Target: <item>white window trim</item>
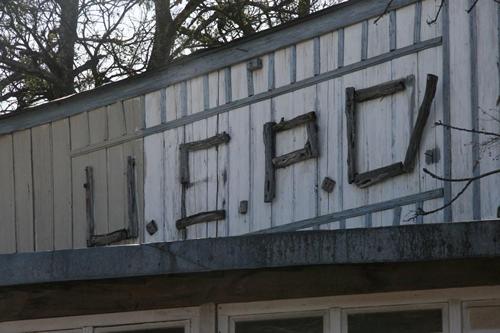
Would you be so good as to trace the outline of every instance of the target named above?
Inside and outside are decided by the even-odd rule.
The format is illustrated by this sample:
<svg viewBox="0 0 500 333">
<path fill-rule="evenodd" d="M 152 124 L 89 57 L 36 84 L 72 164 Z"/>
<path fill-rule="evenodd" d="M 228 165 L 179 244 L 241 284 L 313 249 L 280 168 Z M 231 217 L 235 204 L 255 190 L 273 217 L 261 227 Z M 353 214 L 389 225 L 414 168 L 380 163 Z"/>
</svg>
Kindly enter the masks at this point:
<svg viewBox="0 0 500 333">
<path fill-rule="evenodd" d="M 358 311 L 363 312 L 371 311 L 376 312 L 401 310 L 439 308 L 443 310 L 443 332 L 450 333 L 462 333 L 462 302 L 485 300 L 500 299 L 500 286 L 488 287 L 456 288 L 406 292 L 398 292 L 370 294 L 283 300 L 266 301 L 246 303 L 223 304 L 218 306 L 218 313 L 219 333 L 234 333 L 234 322 L 243 319 L 257 320 L 265 317 L 290 318 L 305 313 L 319 313 L 324 312 L 328 314 L 325 318 L 325 331 L 335 333 L 345 333 L 345 328 L 341 329 L 346 320 L 346 314 Z"/>
<path fill-rule="evenodd" d="M 130 327 L 135 324 L 152 324 L 177 325 L 180 323 L 188 323 L 186 333 L 196 333 L 200 332 L 200 307 L 191 307 L 189 308 L 169 309 L 103 314 L 67 317 L 8 322 L 0 323 L 0 332 L 19 333 L 29 333 L 31 332 L 69 330 L 76 329 L 81 333 L 113 332 L 112 327 L 115 326 Z"/>
<path fill-rule="evenodd" d="M 170 321 L 147 323 L 135 324 L 106 326 L 93 326 L 93 333 L 102 333 L 127 332 L 136 330 L 141 329 L 168 328 L 178 328 L 183 327 L 186 333 L 192 333 L 191 328 L 191 320 L 184 320 L 180 321 Z"/>
<path fill-rule="evenodd" d="M 449 316 L 448 312 L 449 304 L 447 303 L 425 303 L 427 304 L 404 305 L 393 306 L 371 307 L 365 307 L 349 308 L 342 310 L 342 314 L 341 325 L 342 326 L 341 333 L 348 333 L 348 323 L 347 316 L 351 314 L 366 313 L 374 313 L 393 312 L 402 311 L 421 310 L 440 309 L 442 312 L 442 323 L 443 333 L 449 333 Z"/>
<path fill-rule="evenodd" d="M 462 305 L 462 312 L 463 316 L 462 320 L 463 324 L 463 332 L 466 333 L 472 332 L 470 329 L 470 319 L 467 311 L 470 309 L 476 308 L 491 307 L 500 307 L 500 299 L 497 299 L 493 300 L 485 300 L 473 301 L 463 302 Z"/>
</svg>

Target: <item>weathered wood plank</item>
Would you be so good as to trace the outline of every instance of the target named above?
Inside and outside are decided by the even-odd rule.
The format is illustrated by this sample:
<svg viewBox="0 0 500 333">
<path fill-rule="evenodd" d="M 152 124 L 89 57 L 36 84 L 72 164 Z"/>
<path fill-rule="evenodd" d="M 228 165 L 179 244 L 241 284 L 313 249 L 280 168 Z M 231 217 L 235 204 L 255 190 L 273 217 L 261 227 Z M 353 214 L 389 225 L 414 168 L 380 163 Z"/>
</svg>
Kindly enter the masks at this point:
<svg viewBox="0 0 500 333">
<path fill-rule="evenodd" d="M 123 104 L 125 123 L 126 134 L 132 134 L 145 128 L 145 96 L 140 96 L 123 101 Z"/>
<path fill-rule="evenodd" d="M 444 175 L 445 158 L 443 158 L 442 163 L 427 165 L 425 163 L 425 151 L 437 148 L 441 148 L 446 149 L 443 136 L 447 131 L 432 125 L 437 121 L 444 121 L 444 109 L 442 89 L 439 89 L 440 83 L 438 81 L 438 87 L 432 105 L 432 109 L 425 127 L 424 126 L 422 137 L 418 151 L 418 160 L 420 165 L 417 170 L 420 178 L 420 191 L 430 190 L 442 186 L 446 188 L 446 184 L 431 177 L 423 172 L 423 168 L 425 167 L 435 174 Z M 426 86 L 427 82 L 426 78 L 428 74 L 433 74 L 437 76 L 441 76 L 443 63 L 441 60 L 443 56 L 441 47 L 436 49 L 424 51 L 418 54 L 418 81 L 419 99 L 417 105 L 422 105 L 425 94 Z M 434 214 L 426 216 L 422 219 L 424 223 L 444 221 L 443 212 L 440 211 Z M 428 201 L 424 203 L 424 208 L 430 210 L 440 207 L 445 201 L 438 199 L 436 200 Z M 417 161 L 414 165 L 418 166 Z M 445 84 L 444 79 L 442 84 Z"/>
<path fill-rule="evenodd" d="M 281 169 L 276 170 L 275 177 L 276 186 L 275 193 L 275 197 L 272 203 L 272 216 L 273 226 L 289 223 L 293 220 L 294 188 L 293 167 Z M 292 118 L 299 115 L 293 107 L 293 94 L 287 94 L 273 99 L 271 104 L 273 121 L 277 121 L 283 118 Z M 294 131 L 293 129 L 276 136 L 275 143 L 276 155 L 280 155 L 303 147 L 303 141 L 298 144 L 294 143 Z"/>
<path fill-rule="evenodd" d="M 320 151 L 319 149 L 317 120 L 316 119 L 303 125 L 291 130 L 293 133 L 293 139 L 296 145 L 301 145 L 308 150 L 308 158 L 292 166 L 293 172 L 293 221 L 312 217 L 317 215 L 318 170 L 317 161 Z M 312 86 L 305 89 L 294 92 L 292 98 L 293 115 L 298 115 L 308 110 L 317 110 L 317 94 L 316 87 Z M 298 66 L 303 66 L 303 59 L 299 59 Z"/>
<path fill-rule="evenodd" d="M 363 188 L 368 187 L 382 181 L 386 180 L 386 179 L 400 175 L 405 172 L 404 167 L 402 162 L 398 162 L 393 164 L 358 174 L 355 178 L 355 183 L 358 187 Z"/>
<path fill-rule="evenodd" d="M 363 23 L 360 23 L 346 27 L 343 29 L 344 33 L 344 66 L 363 61 L 361 52 L 362 50 L 362 29 Z"/>
<path fill-rule="evenodd" d="M 14 173 L 15 184 L 16 220 L 16 240 L 17 252 L 30 252 L 34 251 L 34 231 L 33 208 L 33 181 L 32 174 L 31 143 L 31 130 L 26 130 L 13 133 Z"/>
<path fill-rule="evenodd" d="M 190 142 L 185 143 L 180 145 L 180 149 L 185 149 L 188 151 L 193 151 L 209 149 L 222 144 L 229 142 L 230 138 L 229 134 L 224 132 L 211 137 L 206 139 Z"/>
<path fill-rule="evenodd" d="M 310 40 L 299 43 L 296 46 L 296 81 L 298 81 L 311 77 L 315 75 L 315 63 L 316 59 L 315 50 L 315 39 L 310 39 Z"/>
<path fill-rule="evenodd" d="M 63 119 L 52 123 L 52 133 L 53 155 L 54 177 L 54 247 L 55 250 L 72 248 L 72 212 L 71 179 L 70 137 L 69 119 Z"/>
<path fill-rule="evenodd" d="M 88 165 L 88 155 L 79 156 L 72 159 L 72 194 L 73 216 L 73 248 L 82 248 L 87 246 L 87 227 L 85 203 L 85 190 L 83 186 L 86 182 L 85 173 L 85 169 Z M 70 118 L 71 140 L 72 149 L 76 149 L 87 146 L 89 142 L 89 130 L 87 113 L 83 113 Z"/>
<path fill-rule="evenodd" d="M 220 145 L 218 151 L 218 158 L 217 162 L 218 166 L 217 175 L 218 190 L 217 197 L 217 209 L 228 210 L 230 198 L 229 193 L 229 181 L 228 177 L 230 154 L 228 145 Z M 229 235 L 229 221 L 226 219 L 217 221 L 217 237 L 225 236 Z M 219 132 L 224 131 L 229 131 L 229 119 L 228 114 L 220 114 L 218 121 L 218 128 Z M 220 103 L 224 103 L 224 96 L 220 95 Z M 223 84 L 223 80 L 219 80 L 219 84 Z"/>
<path fill-rule="evenodd" d="M 437 76 L 430 74 L 427 77 L 426 88 L 422 102 L 418 113 L 416 122 L 411 135 L 409 145 L 406 154 L 404 162 L 404 169 L 408 172 L 413 170 L 420 145 L 421 140 L 424 128 L 427 123 L 433 100 L 436 93 L 438 78 Z"/>
<path fill-rule="evenodd" d="M 126 208 L 125 163 L 126 158 L 123 145 L 112 147 L 107 149 L 107 175 L 108 189 L 107 196 L 108 206 L 114 208 L 108 210 L 108 232 L 112 232 L 116 230 L 124 229 L 125 225 Z M 109 137 L 110 139 L 124 136 L 127 132 L 123 103 L 120 101 L 108 106 L 107 110 L 108 114 Z"/>
<path fill-rule="evenodd" d="M 92 238 L 95 234 L 96 229 L 95 226 L 95 200 L 94 196 L 95 190 L 94 184 L 95 185 L 93 170 L 93 166 L 87 166 L 85 169 L 85 178 L 86 180 L 84 184 L 85 192 L 85 208 L 87 227 L 87 247 L 93 246 Z"/>
<path fill-rule="evenodd" d="M 421 17 L 422 21 L 420 25 L 421 28 L 420 37 L 422 41 L 426 40 L 442 35 L 442 30 L 443 20 L 445 15 L 439 15 L 434 23 L 431 24 L 427 23 L 435 19 L 439 10 L 440 2 L 433 0 L 426 0 L 421 2 Z M 458 0 L 463 2 L 460 4 L 456 3 L 463 13 L 466 10 L 463 8 L 468 8 L 466 4 L 462 0 Z M 447 14 L 444 9 L 441 14 Z"/>
<path fill-rule="evenodd" d="M 135 181 L 135 188 L 133 192 L 135 196 L 135 216 L 131 216 L 128 214 L 129 210 L 129 201 L 127 201 L 127 220 L 124 225 L 131 225 L 127 221 L 133 220 L 137 226 L 136 231 L 129 234 L 131 240 L 127 243 L 143 243 L 145 235 L 144 228 L 145 224 L 144 217 L 144 143 L 142 139 L 133 142 L 127 147 L 126 156 L 134 159 L 134 171 L 133 173 Z M 128 180 L 127 185 L 128 187 Z"/>
<path fill-rule="evenodd" d="M 392 102 L 391 123 L 391 148 L 392 162 L 402 161 L 408 147 L 410 133 L 411 133 L 418 110 L 417 106 L 418 100 L 417 100 L 420 89 L 417 85 L 419 76 L 418 71 L 418 57 L 416 54 L 394 60 L 391 64 L 392 70 L 391 78 L 395 79 L 411 75 L 414 75 L 413 80 L 407 81 L 405 91 L 393 96 Z M 390 183 L 392 188 L 390 192 L 393 196 L 398 195 L 399 196 L 420 191 L 420 176 L 419 172 L 411 172 L 391 179 Z M 399 23 L 397 33 L 398 43 L 413 44 L 413 32 L 408 30 Z M 386 217 L 382 220 L 383 226 L 392 225 L 395 216 L 390 216 L 390 212 L 386 212 Z M 401 217 L 398 222 L 402 224 L 405 219 L 408 212 L 402 210 Z M 408 13 L 408 20 L 413 18 L 413 13 Z"/>
<path fill-rule="evenodd" d="M 94 144 L 102 142 L 108 140 L 108 121 L 107 112 L 105 107 L 97 109 L 88 112 L 89 134 L 90 144 Z"/>
<path fill-rule="evenodd" d="M 263 127 L 263 142 L 265 149 L 264 156 L 265 154 L 265 168 L 264 197 L 264 202 L 272 202 L 276 194 L 276 189 L 275 168 L 274 164 L 273 159 L 276 153 L 276 149 L 275 134 L 274 130 L 275 122 L 266 122 Z"/>
<path fill-rule="evenodd" d="M 241 235 L 250 232 L 250 216 L 239 214 L 239 202 L 243 200 L 248 200 L 251 194 L 250 179 L 251 175 L 250 168 L 250 131 L 251 117 L 249 107 L 247 107 L 228 114 L 228 118 L 229 134 L 234 133 L 231 138 L 231 142 L 227 146 L 229 155 L 227 173 L 227 179 L 229 187 L 227 202 L 227 212 L 226 216 L 229 227 L 229 235 Z"/>
<path fill-rule="evenodd" d="M 32 146 L 34 193 L 34 213 L 35 235 L 35 251 L 54 250 L 54 209 L 53 184 L 52 137 L 50 124 L 32 128 Z"/>
<path fill-rule="evenodd" d="M 0 195 L 0 214 L 1 218 L 0 229 L 0 253 L 12 253 L 16 252 L 16 228 L 15 205 L 14 170 L 13 139 L 11 134 L 0 136 L 0 182 L 1 186 Z"/>
<path fill-rule="evenodd" d="M 371 19 L 368 22 L 369 29 L 368 30 L 368 43 L 367 58 L 372 58 L 372 57 L 392 51 L 391 46 L 391 17 L 394 17 L 395 11 L 389 11 L 388 13 L 380 18 Z M 378 19 L 376 23 L 374 22 Z M 395 37 L 395 34 L 392 35 Z"/>
<path fill-rule="evenodd" d="M 112 104 L 107 107 L 108 129 L 108 135 L 109 139 L 117 138 L 126 134 L 126 130 L 125 117 L 123 107 L 123 103 L 120 101 Z"/>
<path fill-rule="evenodd" d="M 390 12 L 389 31 L 390 47 L 390 51 L 396 50 L 397 46 L 397 38 L 396 34 L 397 28 L 397 20 L 396 11 L 392 11 Z"/>
<path fill-rule="evenodd" d="M 219 146 L 214 149 L 212 149 L 207 152 L 207 210 L 209 211 L 218 210 L 219 202 L 218 163 Z M 209 74 L 204 85 L 204 92 L 206 95 L 206 99 L 204 102 L 204 108 L 207 110 L 218 105 L 219 103 L 219 72 L 216 71 Z M 207 119 L 207 137 L 212 137 L 218 133 L 219 123 L 219 115 Z M 207 223 L 207 238 L 217 237 L 217 232 L 219 221 L 211 223 Z"/>
<path fill-rule="evenodd" d="M 153 126 L 158 125 L 164 122 L 166 118 L 165 102 L 166 96 L 166 89 L 161 89 L 145 95 L 145 114 L 144 118 L 145 128 Z"/>
<path fill-rule="evenodd" d="M 215 147 L 208 150 L 207 153 L 206 176 L 207 180 L 206 187 L 206 210 L 209 211 L 218 210 L 218 189 L 219 191 L 218 182 L 218 157 L 219 147 Z M 206 135 L 210 137 L 216 135 L 218 131 L 218 116 L 207 119 Z M 217 222 L 213 223 L 207 223 L 206 237 L 217 237 Z"/>
<path fill-rule="evenodd" d="M 421 41 L 421 34 L 422 14 L 422 5 L 421 1 L 419 1 L 414 5 L 415 11 L 414 9 L 415 14 L 414 19 L 414 28 L 413 39 L 414 43 L 417 43 Z M 399 10 L 398 12 L 403 12 L 403 10 Z"/>
<path fill-rule="evenodd" d="M 164 137 L 167 133 L 160 133 L 144 138 L 144 218 L 145 225 L 155 220 L 156 232 L 153 234 L 145 232 L 144 242 L 149 243 L 164 241 L 164 237 L 165 213 L 164 209 L 165 203 L 165 156 Z M 157 125 L 162 123 L 162 116 L 167 117 L 167 105 L 173 104 L 173 96 L 170 96 L 170 88 L 168 94 L 169 102 L 172 97 L 172 104 L 162 100 L 167 98 L 167 91 L 166 89 L 145 95 L 145 128 Z"/>
<path fill-rule="evenodd" d="M 128 155 L 127 160 L 127 202 L 128 224 L 128 236 L 131 238 L 137 238 L 139 235 L 139 223 L 138 200 L 136 180 L 136 162 L 134 157 Z"/>
<path fill-rule="evenodd" d="M 126 216 L 126 191 L 125 176 L 126 172 L 125 163 L 126 157 L 124 153 L 124 146 L 115 146 L 117 147 L 112 147 L 107 150 L 107 176 L 108 190 L 107 194 L 108 206 L 113 209 L 108 209 L 108 232 L 112 232 L 116 230 L 124 229 Z"/>
<path fill-rule="evenodd" d="M 93 217 L 95 233 L 100 234 L 105 234 L 109 232 L 108 219 L 108 210 L 114 208 L 108 208 L 108 196 L 107 169 L 107 158 L 106 149 L 102 149 L 88 154 L 88 165 L 93 168 L 94 185 L 93 186 Z M 109 138 L 108 127 L 114 128 L 113 124 L 108 124 L 108 112 L 107 108 L 102 108 L 88 112 L 89 130 L 89 139 L 91 144 L 105 141 Z M 112 117 L 109 119 L 113 120 L 117 117 Z M 112 137 L 116 136 L 112 133 Z"/>
<path fill-rule="evenodd" d="M 164 211 L 165 199 L 165 165 L 165 155 L 164 138 L 168 133 L 173 132 L 176 134 L 176 130 L 172 130 L 165 133 L 157 134 L 144 138 L 144 158 L 145 170 L 144 199 L 145 203 L 144 214 L 144 219 L 146 226 L 150 221 L 154 220 L 157 226 L 158 231 L 152 235 L 145 233 L 145 242 L 150 243 L 164 241 L 164 221 L 166 212 Z M 175 171 L 170 168 L 170 172 Z M 170 191 L 174 191 L 173 187 Z"/>
<path fill-rule="evenodd" d="M 407 78 L 399 79 L 379 84 L 368 88 L 363 89 L 359 89 L 355 91 L 355 102 L 359 103 L 370 100 L 384 97 L 385 96 L 397 93 L 406 89 L 406 84 Z"/>
<path fill-rule="evenodd" d="M 340 109 L 334 114 L 330 112 L 329 103 L 332 99 L 334 83 L 330 81 L 317 85 L 317 95 L 318 100 L 317 105 L 317 112 L 319 132 L 320 150 L 320 157 L 318 161 L 318 180 L 325 179 L 328 177 L 332 177 L 336 178 L 331 172 L 337 163 L 333 162 L 332 165 L 330 164 L 332 156 L 337 152 L 331 152 L 330 154 L 331 144 L 336 145 L 336 147 L 342 147 L 336 142 L 335 137 L 336 127 L 333 122 L 339 112 L 341 115 Z M 326 214 L 330 212 L 330 195 L 334 192 L 318 191 L 318 215 Z M 321 229 L 328 229 L 332 226 L 322 226 Z M 323 67 L 328 65 L 322 62 Z M 331 36 L 330 38 L 330 44 L 332 41 Z"/>
<path fill-rule="evenodd" d="M 164 241 L 180 240 L 181 236 L 175 225 L 175 221 L 183 216 L 182 186 L 179 180 L 180 175 L 179 170 L 179 144 L 183 143 L 185 135 L 184 128 L 176 128 L 178 129 L 169 130 L 164 133 L 164 158 L 165 158 L 163 174 L 164 180 L 163 188 L 164 196 L 164 211 L 165 217 L 164 224 Z M 185 92 L 186 88 L 184 84 L 178 84 L 174 86 L 167 88 L 167 121 L 185 116 L 187 112 L 187 96 Z"/>
<path fill-rule="evenodd" d="M 130 228 L 130 221 L 133 220 L 137 227 L 134 232 L 128 233 L 131 240 L 127 243 L 142 242 L 145 236 L 144 231 L 144 141 L 142 138 L 125 144 L 123 148 L 124 156 L 123 164 L 124 170 L 124 187 L 127 197 L 129 183 L 127 179 L 128 165 L 128 160 L 130 156 L 134 161 L 135 195 L 135 202 L 136 216 L 131 216 L 128 214 L 132 211 L 128 200 L 126 200 L 125 216 L 125 220 L 123 224 L 124 229 Z M 127 134 L 132 134 L 145 128 L 145 97 L 140 97 L 127 100 L 123 102 L 126 124 L 126 130 Z M 160 99 L 160 110 L 163 103 Z M 159 97 L 162 98 L 161 92 Z"/>
<path fill-rule="evenodd" d="M 345 95 L 345 109 L 347 129 L 347 141 L 348 155 L 347 159 L 348 171 L 348 180 L 350 185 L 355 181 L 357 160 L 356 162 L 356 141 L 357 139 L 356 134 L 357 130 L 356 126 L 355 109 L 355 89 L 352 87 L 347 87 Z"/>
<path fill-rule="evenodd" d="M 120 242 L 125 240 L 133 236 L 130 235 L 129 231 L 124 229 L 120 229 L 103 235 L 91 235 L 89 241 L 88 246 L 104 246 Z"/>
<path fill-rule="evenodd" d="M 372 30 L 370 26 L 369 25 L 369 21 L 364 21 L 363 23 L 362 21 L 361 41 L 361 60 L 363 61 L 367 59 L 368 58 L 368 54 L 369 34 L 369 30 Z"/>
<path fill-rule="evenodd" d="M 500 74 L 490 69 L 495 67 L 495 59 L 500 59 L 500 5 L 495 2 L 482 2 L 477 4 L 478 28 L 478 43 L 477 54 L 478 72 L 478 93 L 479 115 L 479 128 L 483 130 L 500 133 L 500 122 L 496 121 L 491 121 L 491 116 L 485 115 L 483 110 L 487 110 L 486 112 L 491 115 L 496 109 L 498 114 L 498 93 L 500 90 Z M 499 204 L 497 199 L 500 195 L 498 193 L 500 187 L 500 177 L 493 177 L 480 182 L 482 193 L 491 193 L 481 197 L 481 218 L 485 219 L 498 217 Z M 485 172 L 500 168 L 500 160 L 483 153 L 481 157 L 481 169 Z M 490 139 L 481 136 L 479 142 L 481 147 Z M 490 195 L 493 193 L 497 193 L 496 195 Z"/>
<path fill-rule="evenodd" d="M 180 219 L 176 221 L 176 225 L 178 229 L 184 229 L 190 226 L 197 224 L 216 221 L 225 219 L 226 215 L 225 210 L 216 210 L 218 211 L 203 212 Z"/>
<path fill-rule="evenodd" d="M 275 132 L 279 132 L 292 129 L 299 126 L 312 122 L 316 121 L 316 115 L 314 111 L 303 114 L 302 114 L 298 116 L 286 121 L 285 121 L 283 117 L 280 122 L 276 123 L 273 128 Z"/>
<path fill-rule="evenodd" d="M 232 100 L 238 100 L 249 96 L 248 93 L 249 92 L 247 76 L 247 71 L 245 63 L 241 63 L 231 67 L 231 94 Z"/>
<path fill-rule="evenodd" d="M 273 232 L 282 232 L 299 230 L 305 228 L 329 223 L 343 219 L 356 217 L 359 216 L 364 216 L 369 213 L 378 212 L 393 209 L 397 207 L 412 204 L 419 202 L 443 197 L 443 189 L 437 189 L 435 190 L 429 191 L 402 197 L 384 202 L 376 203 L 363 206 L 317 217 L 291 223 L 252 233 L 253 234 L 257 234 Z"/>
<path fill-rule="evenodd" d="M 342 202 L 344 210 L 362 206 L 368 204 L 368 190 L 359 188 L 351 184 L 354 180 L 355 172 L 350 171 L 348 162 L 350 161 L 349 149 L 349 145 L 356 142 L 359 138 L 349 138 L 350 127 L 346 113 L 342 117 L 342 129 L 338 132 L 343 134 L 343 138 L 339 139 L 345 142 L 342 146 L 342 159 L 338 160 L 344 162 L 342 177 L 341 176 L 342 183 L 338 182 L 336 183 L 342 187 Z M 335 87 L 336 91 L 336 107 L 340 107 L 339 110 L 348 110 L 348 100 L 345 96 L 347 87 L 360 86 L 364 83 L 366 79 L 362 71 L 351 74 L 349 74 L 336 81 L 340 85 Z M 360 216 L 348 220 L 344 219 L 339 221 L 339 228 L 361 227 L 364 223 L 364 219 Z"/>
</svg>

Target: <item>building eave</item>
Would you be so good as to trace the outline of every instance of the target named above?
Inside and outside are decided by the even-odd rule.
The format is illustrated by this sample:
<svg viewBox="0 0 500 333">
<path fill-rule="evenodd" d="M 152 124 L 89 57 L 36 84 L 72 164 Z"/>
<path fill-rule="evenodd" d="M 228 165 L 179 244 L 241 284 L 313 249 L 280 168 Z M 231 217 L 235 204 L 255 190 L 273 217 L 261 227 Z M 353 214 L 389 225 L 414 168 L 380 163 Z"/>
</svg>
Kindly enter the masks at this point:
<svg viewBox="0 0 500 333">
<path fill-rule="evenodd" d="M 108 279 L 200 273 L 235 270 L 281 268 L 287 267 L 350 264 L 398 263 L 495 257 L 500 256 L 500 223 L 493 221 L 415 225 L 382 228 L 308 231 L 180 241 L 176 242 L 121 246 L 100 247 L 94 248 L 0 255 L 0 287 L 33 284 L 103 279 Z"/>
</svg>

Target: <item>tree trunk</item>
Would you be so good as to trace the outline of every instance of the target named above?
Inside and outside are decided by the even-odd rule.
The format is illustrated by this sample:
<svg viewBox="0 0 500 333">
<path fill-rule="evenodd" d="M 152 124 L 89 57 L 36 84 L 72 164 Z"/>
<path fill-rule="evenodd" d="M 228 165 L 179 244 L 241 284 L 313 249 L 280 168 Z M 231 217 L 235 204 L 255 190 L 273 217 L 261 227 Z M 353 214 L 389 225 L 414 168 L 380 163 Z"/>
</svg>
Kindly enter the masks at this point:
<svg viewBox="0 0 500 333">
<path fill-rule="evenodd" d="M 153 45 L 150 58 L 148 64 L 148 70 L 154 69 L 168 65 L 171 59 L 170 55 L 176 36 L 176 27 L 170 11 L 170 0 L 153 0 L 155 5 L 155 16 L 156 28 L 153 41 Z"/>
<path fill-rule="evenodd" d="M 309 14 L 311 10 L 311 1 L 309 0 L 299 0 L 298 3 L 298 16 L 301 17 L 305 16 Z"/>
<path fill-rule="evenodd" d="M 75 54 L 75 47 L 77 39 L 78 9 L 78 0 L 57 0 L 61 11 L 61 20 L 59 28 L 59 34 L 57 58 L 57 62 L 58 68 L 56 69 L 54 74 L 59 78 L 59 81 L 54 88 L 54 98 L 65 96 L 75 92 L 73 67 Z"/>
</svg>

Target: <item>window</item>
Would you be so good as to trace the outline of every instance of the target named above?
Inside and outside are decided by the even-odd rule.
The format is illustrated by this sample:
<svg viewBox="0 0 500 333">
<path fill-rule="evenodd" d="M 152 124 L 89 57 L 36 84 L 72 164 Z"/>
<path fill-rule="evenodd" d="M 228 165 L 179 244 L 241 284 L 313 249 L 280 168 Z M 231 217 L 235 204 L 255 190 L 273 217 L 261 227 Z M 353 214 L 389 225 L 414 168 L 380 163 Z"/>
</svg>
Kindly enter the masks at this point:
<svg viewBox="0 0 500 333">
<path fill-rule="evenodd" d="M 347 315 L 347 333 L 434 333 L 443 332 L 443 322 L 441 309 L 431 309 L 427 310 L 415 310 L 387 312 L 357 313 Z"/>
<path fill-rule="evenodd" d="M 274 319 L 268 320 L 246 321 L 236 322 L 235 325 L 235 333 L 308 333 L 323 333 L 323 317 L 305 317 L 301 318 Z"/>
<path fill-rule="evenodd" d="M 473 306 L 469 307 L 465 313 L 466 328 L 465 332 L 474 333 L 500 333 L 500 304 L 483 304 L 479 306 Z"/>
</svg>

